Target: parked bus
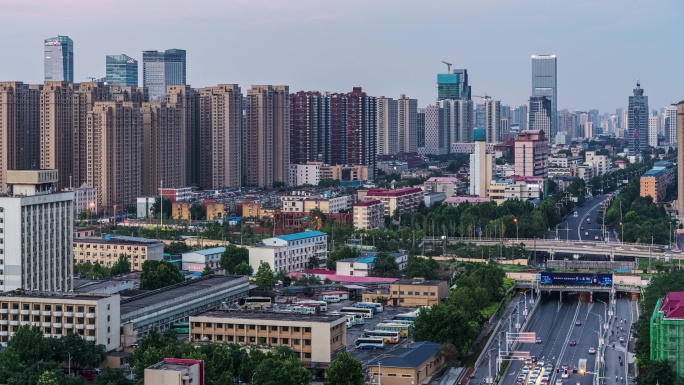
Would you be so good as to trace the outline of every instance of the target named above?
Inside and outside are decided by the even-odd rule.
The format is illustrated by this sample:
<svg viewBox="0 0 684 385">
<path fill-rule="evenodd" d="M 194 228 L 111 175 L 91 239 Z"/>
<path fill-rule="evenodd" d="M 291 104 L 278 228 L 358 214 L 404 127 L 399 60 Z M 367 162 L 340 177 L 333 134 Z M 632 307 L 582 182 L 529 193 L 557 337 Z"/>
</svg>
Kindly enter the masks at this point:
<svg viewBox="0 0 684 385">
<path fill-rule="evenodd" d="M 382 338 L 385 343 L 397 344 L 400 339 L 400 333 L 396 331 L 382 330 L 365 330 L 363 337 L 371 337 Z"/>
<path fill-rule="evenodd" d="M 347 307 L 342 307 L 344 308 L 340 309 L 340 313 L 345 314 L 343 313 L 352 314 L 359 314 L 363 315 L 364 318 L 373 318 L 374 309 L 370 308 Z"/>
<path fill-rule="evenodd" d="M 384 330 L 395 331 L 399 332 L 400 336 L 404 338 L 408 337 L 409 333 L 409 325 L 405 325 L 388 323 L 381 323 L 375 326 L 375 330 Z"/>
<path fill-rule="evenodd" d="M 289 305 L 288 309 L 291 309 L 293 313 L 308 314 L 313 315 L 320 314 L 320 307 L 312 304 L 311 305 L 307 304 L 294 304 L 290 306 Z"/>
<path fill-rule="evenodd" d="M 414 321 L 402 320 L 397 320 L 394 319 L 387 321 L 384 323 L 388 323 L 404 325 L 410 326 L 409 327 L 413 325 Z"/>
<path fill-rule="evenodd" d="M 354 315 L 346 315 L 347 322 L 346 320 L 347 329 L 348 328 L 350 328 L 356 325 L 356 316 Z"/>
<path fill-rule="evenodd" d="M 370 307 L 374 309 L 376 314 L 384 311 L 384 308 L 382 304 L 370 302 L 358 302 L 353 306 L 358 307 Z"/>
<path fill-rule="evenodd" d="M 417 311 L 415 312 L 399 314 L 398 314 L 393 317 L 392 321 L 398 320 L 405 321 L 414 321 L 417 317 L 418 313 Z"/>
<path fill-rule="evenodd" d="M 310 304 L 315 305 L 319 305 L 320 309 L 320 312 L 327 312 L 328 303 L 324 301 L 306 300 L 301 300 L 296 303 L 298 304 L 306 304 L 306 305 Z"/>
<path fill-rule="evenodd" d="M 269 308 L 272 306 L 272 299 L 269 297 L 248 297 L 244 299 L 244 302 L 240 301 L 243 308 L 249 308 L 251 304 L 253 308 L 258 309 L 262 306 Z"/>
<path fill-rule="evenodd" d="M 356 340 L 355 345 L 357 349 L 384 349 L 384 340 L 381 338 L 371 338 L 361 337 Z"/>
</svg>

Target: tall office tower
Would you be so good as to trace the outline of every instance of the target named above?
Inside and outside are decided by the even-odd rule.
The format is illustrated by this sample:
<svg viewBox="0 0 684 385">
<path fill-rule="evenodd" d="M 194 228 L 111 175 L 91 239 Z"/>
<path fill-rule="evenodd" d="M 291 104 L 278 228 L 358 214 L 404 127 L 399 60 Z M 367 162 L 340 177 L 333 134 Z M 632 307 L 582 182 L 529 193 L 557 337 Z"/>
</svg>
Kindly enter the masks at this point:
<svg viewBox="0 0 684 385">
<path fill-rule="evenodd" d="M 438 155 L 447 154 L 449 150 L 449 133 L 444 123 L 444 109 L 436 105 L 430 105 L 425 108 L 425 146 L 418 149 L 419 154 L 423 154 Z"/>
<path fill-rule="evenodd" d="M 417 148 L 425 147 L 425 108 L 418 108 L 417 113 Z"/>
<path fill-rule="evenodd" d="M 519 125 L 520 123 L 520 109 L 518 108 L 511 108 L 511 113 L 510 111 L 511 117 L 511 125 Z"/>
<path fill-rule="evenodd" d="M 106 80 L 108 84 L 115 86 L 138 86 L 138 61 L 125 54 L 118 55 L 106 55 Z"/>
<path fill-rule="evenodd" d="M 677 132 L 677 144 L 678 150 L 677 154 L 678 182 L 678 195 L 677 200 L 678 206 L 678 215 L 681 217 L 684 213 L 684 182 L 682 182 L 682 176 L 684 176 L 684 100 L 677 103 L 677 127 L 681 127 Z"/>
<path fill-rule="evenodd" d="M 446 131 L 447 139 L 446 147 L 450 150 L 450 144 L 454 142 L 472 142 L 472 110 L 473 104 L 471 100 L 443 100 L 437 102 L 437 106 L 443 109 L 443 114 L 440 123 Z"/>
<path fill-rule="evenodd" d="M 199 131 L 199 184 L 205 188 L 218 189 L 228 187 L 233 188 L 242 186 L 243 167 L 251 168 L 262 167 L 259 163 L 243 165 L 243 116 L 242 112 L 243 98 L 240 87 L 236 84 L 221 84 L 215 87 L 210 87 L 197 90 L 199 97 L 199 114 L 200 118 Z M 273 148 L 267 150 L 272 158 Z M 267 106 L 259 106 L 256 108 L 264 108 Z M 273 113 L 283 113 L 274 110 Z M 263 127 L 264 131 L 269 127 Z"/>
<path fill-rule="evenodd" d="M 290 164 L 303 164 L 310 161 L 317 161 L 329 163 L 330 151 L 330 96 L 316 92 L 310 92 L 300 91 L 290 95 L 290 115 L 291 119 L 290 134 Z"/>
<path fill-rule="evenodd" d="M 376 113 L 376 98 L 369 96 L 363 91 L 361 87 L 353 87 L 353 91 L 347 94 L 347 164 L 368 166 L 369 178 L 374 178 L 376 169 L 376 132 L 377 128 Z"/>
<path fill-rule="evenodd" d="M 512 109 L 507 105 L 502 105 L 500 109 L 500 117 L 503 118 L 508 118 L 509 121 L 512 121 Z"/>
<path fill-rule="evenodd" d="M 111 101 L 113 97 L 110 86 L 100 82 L 85 82 L 74 84 L 73 105 L 73 143 L 72 147 L 73 157 L 73 176 L 69 187 L 78 187 L 87 181 L 87 156 L 86 152 L 89 146 L 86 120 L 88 113 L 92 111 L 93 107 L 96 102 Z"/>
<path fill-rule="evenodd" d="M 271 188 L 275 182 L 288 183 L 288 176 L 290 160 L 290 121 L 289 86 L 255 85 L 247 92 L 246 121 L 243 139 L 243 173 L 246 177 L 245 184 L 250 186 Z"/>
<path fill-rule="evenodd" d="M 649 116 L 648 131 L 648 145 L 654 147 L 658 147 L 658 132 L 660 117 L 651 115 L 653 116 Z"/>
<path fill-rule="evenodd" d="M 156 102 L 162 102 L 166 94 L 168 85 L 186 85 L 186 51 L 179 49 L 169 49 L 162 52 L 156 51 L 143 51 L 143 86 L 149 89 L 149 101 Z"/>
<path fill-rule="evenodd" d="M 73 87 L 72 83 L 56 81 L 45 81 L 40 95 L 40 169 L 51 169 L 58 170 L 59 180 L 57 184 L 58 190 L 71 186 L 71 181 L 73 173 Z"/>
<path fill-rule="evenodd" d="M 333 93 L 330 98 L 330 140 L 331 144 L 330 149 L 330 159 L 329 164 L 334 165 L 342 165 L 347 164 L 347 106 L 348 102 L 347 94 L 343 93 Z"/>
<path fill-rule="evenodd" d="M 185 142 L 184 146 L 186 154 L 184 167 L 186 174 L 184 178 L 185 186 L 190 185 L 198 185 L 200 172 L 199 165 L 200 152 L 199 149 L 199 108 L 198 95 L 196 90 L 187 85 L 172 85 L 167 87 L 166 102 L 169 106 L 175 106 L 175 108 L 180 108 L 183 112 L 181 119 L 182 131 L 185 138 Z M 166 181 L 164 185 L 166 188 Z"/>
<path fill-rule="evenodd" d="M 555 137 L 557 128 L 557 60 L 556 55 L 532 55 L 532 97 L 547 97 L 550 101 L 550 131 L 546 133 L 547 138 Z M 535 130 L 530 124 L 529 129 Z"/>
<path fill-rule="evenodd" d="M 8 171 L 7 182 L 11 187 L 11 194 L 0 197 L 0 212 L 4 219 L 3 230 L 0 234 L 3 262 L 0 272 L 0 291 L 7 291 L 22 288 L 56 292 L 60 290 L 67 291 L 72 288 L 73 267 L 73 228 L 74 212 L 73 208 L 74 192 L 55 192 L 55 186 L 58 180 L 57 170 L 33 170 L 31 171 Z"/>
<path fill-rule="evenodd" d="M 543 130 L 548 141 L 549 140 L 548 135 L 551 135 L 551 125 L 552 119 L 551 102 L 547 97 L 541 96 L 531 96 L 529 102 L 529 107 L 528 130 Z"/>
<path fill-rule="evenodd" d="M 494 163 L 492 154 L 488 154 L 486 150 L 486 130 L 483 128 L 475 128 L 474 133 L 475 149 L 473 154 L 470 154 L 470 177 L 469 194 L 474 196 L 485 197 L 489 196 L 489 188 L 493 174 L 493 169 Z"/>
<path fill-rule="evenodd" d="M 501 142 L 501 138 L 500 111 L 500 101 L 490 99 L 486 99 L 484 107 L 484 127 L 486 130 L 486 141 L 490 143 L 497 143 Z"/>
<path fill-rule="evenodd" d="M 377 143 L 377 148 L 376 153 L 379 155 L 393 155 L 398 153 L 398 122 L 397 101 L 391 98 L 387 98 L 381 96 L 376 99 Z"/>
<path fill-rule="evenodd" d="M 677 112 L 677 105 L 673 103 L 673 105 L 666 107 L 663 112 L 663 119 L 664 135 L 665 139 L 669 144 L 673 144 L 678 142 L 678 130 L 682 126 L 678 127 Z"/>
<path fill-rule="evenodd" d="M 0 82 L 0 188 L 3 193 L 7 191 L 7 176 L 8 170 L 24 170 L 37 169 L 39 165 L 40 133 L 40 85 L 31 85 L 20 82 Z"/>
<path fill-rule="evenodd" d="M 592 109 L 588 111 L 589 117 L 589 121 L 591 121 L 592 122 L 594 127 L 600 127 L 600 115 L 599 110 L 595 109 Z"/>
<path fill-rule="evenodd" d="M 593 138 L 595 134 L 594 130 L 594 126 L 592 122 L 588 121 L 583 124 L 583 137 L 587 139 L 591 139 Z"/>
<path fill-rule="evenodd" d="M 74 62 L 73 41 L 67 36 L 59 36 L 50 38 L 44 40 L 44 81 L 55 81 L 74 82 Z"/>
<path fill-rule="evenodd" d="M 648 137 L 648 115 L 649 111 L 648 102 L 648 97 L 644 95 L 644 91 L 640 86 L 639 80 L 637 83 L 637 87 L 633 91 L 633 96 L 629 96 L 628 115 L 628 129 L 630 132 L 630 155 L 640 155 L 642 150 L 646 146 Z"/>
<path fill-rule="evenodd" d="M 437 74 L 438 96 L 437 100 L 452 99 L 456 99 L 471 100 L 471 88 L 468 84 L 468 75 L 466 69 L 454 69 L 453 73 L 441 74 Z"/>
<path fill-rule="evenodd" d="M 475 106 L 474 127 L 484 127 L 485 123 L 485 105 L 483 104 L 478 104 Z"/>
<path fill-rule="evenodd" d="M 411 99 L 402 93 L 397 101 L 397 112 L 398 114 L 397 123 L 398 138 L 397 142 L 398 152 L 403 153 L 413 153 L 417 152 L 418 144 L 418 136 L 417 99 Z"/>
<path fill-rule="evenodd" d="M 577 137 L 577 119 L 575 114 L 571 112 L 566 109 L 563 109 L 560 114 L 559 130 L 565 132 L 573 138 Z"/>
<path fill-rule="evenodd" d="M 508 117 L 501 117 L 500 120 L 500 131 L 502 135 L 505 133 L 509 133 L 510 131 L 510 122 Z"/>
<path fill-rule="evenodd" d="M 519 131 L 523 131 L 528 129 L 528 124 L 529 120 L 528 115 L 528 105 L 521 105 L 519 108 Z"/>
<path fill-rule="evenodd" d="M 519 176 L 537 176 L 546 178 L 548 174 L 549 139 L 545 137 L 545 132 L 542 130 L 527 130 L 519 133 L 515 141 L 515 173 Z"/>
<path fill-rule="evenodd" d="M 87 163 L 87 172 L 86 183 L 98 191 L 98 207 L 103 207 L 108 213 L 113 213 L 135 203 L 136 198 L 141 195 L 142 145 L 142 129 L 140 109 L 140 104 L 133 102 L 108 101 L 106 102 L 96 102 L 86 118 L 88 147 L 86 151 Z"/>
</svg>

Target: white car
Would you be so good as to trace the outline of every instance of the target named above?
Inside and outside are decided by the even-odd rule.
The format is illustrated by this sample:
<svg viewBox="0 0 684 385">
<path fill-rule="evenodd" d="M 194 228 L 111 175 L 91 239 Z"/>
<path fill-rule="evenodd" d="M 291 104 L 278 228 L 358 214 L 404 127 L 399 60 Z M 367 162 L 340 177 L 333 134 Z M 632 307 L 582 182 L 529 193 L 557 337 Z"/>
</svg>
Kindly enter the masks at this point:
<svg viewBox="0 0 684 385">
<path fill-rule="evenodd" d="M 625 340 L 624 337 L 621 336 L 619 339 L 620 342 L 624 343 Z"/>
<path fill-rule="evenodd" d="M 563 385 L 563 380 L 561 378 L 557 378 L 555 382 L 555 385 Z"/>
<path fill-rule="evenodd" d="M 594 354 L 596 353 L 596 349 L 592 347 L 590 349 L 589 347 L 588 353 L 590 354 Z"/>
</svg>

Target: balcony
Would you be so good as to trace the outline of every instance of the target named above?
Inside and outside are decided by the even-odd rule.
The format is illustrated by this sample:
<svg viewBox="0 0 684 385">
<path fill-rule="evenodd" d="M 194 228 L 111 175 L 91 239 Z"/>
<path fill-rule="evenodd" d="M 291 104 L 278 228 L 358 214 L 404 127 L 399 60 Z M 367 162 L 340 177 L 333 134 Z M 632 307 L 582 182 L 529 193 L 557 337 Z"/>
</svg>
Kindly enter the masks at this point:
<svg viewBox="0 0 684 385">
<path fill-rule="evenodd" d="M 56 311 L 51 315 L 58 316 L 56 317 L 62 316 L 62 311 Z"/>
<path fill-rule="evenodd" d="M 31 322 L 32 327 L 33 326 L 40 327 L 41 323 L 40 325 L 40 322 Z"/>
<path fill-rule="evenodd" d="M 73 324 L 69 323 L 65 323 L 64 326 L 64 328 L 69 329 L 73 329 Z"/>
<path fill-rule="evenodd" d="M 7 320 L 0 320 L 0 325 L 8 325 L 9 321 Z"/>
<path fill-rule="evenodd" d="M 30 322 L 28 321 L 21 321 L 20 324 L 21 326 L 25 326 L 30 324 Z"/>
<path fill-rule="evenodd" d="M 10 309 L 10 314 L 19 314 L 19 310 L 17 309 Z"/>
<path fill-rule="evenodd" d="M 0 331 L 0 336 L 8 336 L 8 331 Z"/>
<path fill-rule="evenodd" d="M 53 326 L 53 327 L 57 328 L 61 328 L 62 327 L 62 323 L 57 322 L 52 324 Z"/>
<path fill-rule="evenodd" d="M 75 313 L 75 317 L 80 318 L 84 317 L 84 313 L 80 312 L 76 312 L 78 313 Z"/>
<path fill-rule="evenodd" d="M 86 325 L 86 329 L 89 330 L 95 330 L 95 325 Z"/>
<path fill-rule="evenodd" d="M 80 329 L 80 330 L 84 329 L 84 325 L 82 324 L 76 324 L 76 329 Z"/>
<path fill-rule="evenodd" d="M 69 311 L 65 311 L 64 314 L 65 317 L 73 317 L 73 312 Z"/>
<path fill-rule="evenodd" d="M 95 341 L 95 337 L 93 336 L 86 336 L 86 341 L 94 342 Z"/>
<path fill-rule="evenodd" d="M 49 311 L 42 311 L 42 315 L 45 316 L 49 316 L 51 315 L 51 311 L 47 310 Z"/>
<path fill-rule="evenodd" d="M 40 325 L 42 325 L 42 327 L 51 327 L 51 323 L 49 322 L 44 322 Z"/>
<path fill-rule="evenodd" d="M 41 311 L 40 313 L 40 310 L 32 310 L 31 313 L 31 315 L 40 315 Z"/>
<path fill-rule="evenodd" d="M 30 313 L 30 311 L 28 310 L 22 310 L 21 309 L 20 314 L 25 315 L 29 315 Z"/>
<path fill-rule="evenodd" d="M 19 321 L 9 321 L 10 325 L 14 326 L 18 326 L 19 325 Z"/>
<path fill-rule="evenodd" d="M 95 318 L 95 313 L 86 313 L 86 318 Z"/>
<path fill-rule="evenodd" d="M 9 309 L 3 308 L 4 309 L 0 309 L 0 314 L 7 314 L 9 311 Z"/>
</svg>

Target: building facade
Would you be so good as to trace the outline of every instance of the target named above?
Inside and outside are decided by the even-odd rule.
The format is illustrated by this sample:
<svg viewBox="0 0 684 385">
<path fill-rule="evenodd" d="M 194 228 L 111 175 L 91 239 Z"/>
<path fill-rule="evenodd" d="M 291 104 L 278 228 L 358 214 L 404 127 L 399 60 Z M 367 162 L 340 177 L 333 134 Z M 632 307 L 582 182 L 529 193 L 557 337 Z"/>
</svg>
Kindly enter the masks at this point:
<svg viewBox="0 0 684 385">
<path fill-rule="evenodd" d="M 444 109 L 438 106 L 430 105 L 425 108 L 425 127 L 424 131 L 425 135 L 424 146 L 418 149 L 419 154 L 441 155 L 447 153 L 449 148 L 449 137 L 448 132 L 444 123 Z"/>
<path fill-rule="evenodd" d="M 204 360 L 164 358 L 164 360 L 144 369 L 144 383 L 147 385 L 186 385 L 195 384 L 204 385 Z"/>
<path fill-rule="evenodd" d="M 377 126 L 376 153 L 379 155 L 393 155 L 398 153 L 398 124 L 397 101 L 391 98 L 381 96 L 376 99 L 376 118 Z"/>
<path fill-rule="evenodd" d="M 138 61 L 129 56 L 124 54 L 118 55 L 106 55 L 106 75 L 107 83 L 114 86 L 138 86 Z"/>
<path fill-rule="evenodd" d="M 143 86 L 149 90 L 149 100 L 152 102 L 162 102 L 166 94 L 168 85 L 186 85 L 186 51 L 181 49 L 168 49 L 162 52 L 154 50 L 143 51 Z"/>
<path fill-rule="evenodd" d="M 645 149 L 648 143 L 648 118 L 649 114 L 648 97 L 644 95 L 644 90 L 640 87 L 640 83 L 638 80 L 636 87 L 633 91 L 633 95 L 628 98 L 628 130 L 630 135 L 629 139 L 630 143 L 630 155 L 640 155 L 642 150 Z"/>
<path fill-rule="evenodd" d="M 484 110 L 484 126 L 486 130 L 486 141 L 490 143 L 498 143 L 502 141 L 502 137 L 500 113 L 501 107 L 500 100 L 485 99 Z"/>
<path fill-rule="evenodd" d="M 384 204 L 379 200 L 365 200 L 367 201 L 357 202 L 353 207 L 353 221 L 355 229 L 365 229 L 370 230 L 383 229 L 385 224 L 384 213 Z"/>
<path fill-rule="evenodd" d="M 330 107 L 330 95 L 317 92 L 300 91 L 290 95 L 290 115 L 291 119 L 290 134 L 290 162 L 294 164 L 303 164 L 313 161 L 330 163 L 330 126 L 331 122 Z"/>
<path fill-rule="evenodd" d="M 492 154 L 487 152 L 487 144 L 485 140 L 487 131 L 483 128 L 477 128 L 474 133 L 475 147 L 474 151 L 470 156 L 470 177 L 469 194 L 473 196 L 484 197 L 489 196 L 489 186 L 492 180 L 494 163 Z"/>
<path fill-rule="evenodd" d="M 403 188 L 401 189 L 392 190 L 386 189 L 371 189 L 367 191 L 361 200 L 380 200 L 384 206 L 384 216 L 393 216 L 396 211 L 399 215 L 406 214 L 411 214 L 416 212 L 423 196 L 423 191 L 419 188 Z"/>
<path fill-rule="evenodd" d="M 390 284 L 389 292 L 378 291 L 378 292 L 363 293 L 363 302 L 374 302 L 379 297 L 388 298 L 388 306 L 412 307 L 431 306 L 440 303 L 442 299 L 447 298 L 449 294 L 449 286 L 446 281 L 426 280 L 422 278 L 415 278 L 413 279 L 403 279 Z"/>
<path fill-rule="evenodd" d="M 437 75 L 437 83 L 438 93 L 437 100 L 443 100 L 447 99 L 458 100 L 471 100 L 471 88 L 468 84 L 468 74 L 466 69 L 454 69 L 452 73 L 440 74 Z"/>
<path fill-rule="evenodd" d="M 44 81 L 74 82 L 74 63 L 73 40 L 66 36 L 59 36 L 50 38 L 44 40 Z"/>
<path fill-rule="evenodd" d="M 289 183 L 290 186 L 301 186 L 306 185 L 317 186 L 321 179 L 321 168 L 323 164 L 319 162 L 311 162 L 306 164 L 290 164 Z"/>
<path fill-rule="evenodd" d="M 549 132 L 545 132 L 547 138 L 554 138 L 557 131 L 558 118 L 557 109 L 557 59 L 555 55 L 532 55 L 532 97 L 546 97 L 550 102 L 550 110 L 549 112 L 550 126 Z M 540 129 L 529 124 L 527 129 L 532 130 Z M 529 112 L 531 120 L 532 114 L 531 107 Z"/>
<path fill-rule="evenodd" d="M 217 247 L 208 249 L 190 251 L 182 254 L 182 270 L 186 270 L 194 272 L 202 272 L 207 267 L 214 269 L 220 268 L 220 260 L 222 255 L 226 249 L 225 247 Z"/>
<path fill-rule="evenodd" d="M 311 259 L 315 259 L 319 265 L 323 264 L 327 258 L 327 234 L 319 231 L 308 231 L 304 232 L 263 239 L 261 243 L 249 249 L 249 262 L 255 272 L 258 270 L 262 262 L 268 263 L 271 268 L 276 272 L 283 269 L 286 272 L 297 271 L 301 271 L 307 268 Z"/>
<path fill-rule="evenodd" d="M 155 260 L 159 261 L 163 260 L 164 250 L 164 244 L 159 241 L 145 238 L 122 236 L 110 236 L 103 238 L 87 238 L 75 239 L 73 242 L 73 251 L 74 259 L 79 263 L 83 263 L 88 262 L 110 268 L 116 263 L 121 255 L 126 255 L 129 259 L 132 271 L 141 271 L 143 263 L 148 260 Z"/>
<path fill-rule="evenodd" d="M 548 165 L 549 143 L 543 130 L 527 130 L 519 133 L 515 141 L 515 173 L 519 176 L 536 176 L 546 178 L 548 174 Z"/>
<path fill-rule="evenodd" d="M 536 97 L 534 96 L 529 99 L 529 115 L 527 129 L 536 131 L 540 130 L 543 131 L 547 140 L 551 139 L 552 125 L 553 120 L 552 117 L 552 106 L 551 101 L 548 97 L 542 96 Z"/>
<path fill-rule="evenodd" d="M 67 82 L 55 81 L 46 81 L 40 93 L 40 142 L 39 146 L 40 152 L 40 169 L 52 169 L 57 170 L 60 178 L 56 185 L 58 190 L 71 186 L 71 177 L 73 173 L 73 105 L 73 85 Z"/>
<path fill-rule="evenodd" d="M 684 335 L 682 332 L 684 329 L 684 292 L 669 292 L 663 298 L 659 299 L 654 309 L 649 323 L 650 327 L 650 360 L 665 360 L 669 361 L 677 376 L 684 376 Z"/>
<path fill-rule="evenodd" d="M 418 144 L 418 134 L 417 99 L 412 99 L 403 94 L 402 93 L 397 101 L 397 112 L 398 116 L 397 121 L 397 132 L 398 136 L 397 143 L 397 151 L 400 153 L 413 153 L 417 152 Z"/>
<path fill-rule="evenodd" d="M 427 341 L 409 343 L 407 347 L 398 348 L 394 350 L 391 356 L 373 360 L 367 365 L 372 383 L 391 385 L 402 385 L 423 384 L 439 372 L 446 363 L 445 359 L 440 353 L 440 345 L 436 343 Z"/>
<path fill-rule="evenodd" d="M 98 212 L 97 199 L 97 189 L 90 187 L 86 182 L 78 188 L 72 190 L 74 193 L 74 212 L 76 216 L 83 212 L 90 212 L 91 214 L 95 214 Z"/>
</svg>

